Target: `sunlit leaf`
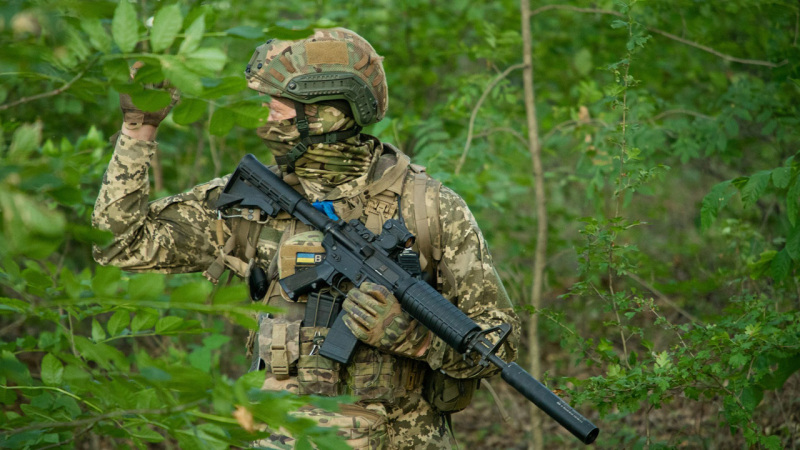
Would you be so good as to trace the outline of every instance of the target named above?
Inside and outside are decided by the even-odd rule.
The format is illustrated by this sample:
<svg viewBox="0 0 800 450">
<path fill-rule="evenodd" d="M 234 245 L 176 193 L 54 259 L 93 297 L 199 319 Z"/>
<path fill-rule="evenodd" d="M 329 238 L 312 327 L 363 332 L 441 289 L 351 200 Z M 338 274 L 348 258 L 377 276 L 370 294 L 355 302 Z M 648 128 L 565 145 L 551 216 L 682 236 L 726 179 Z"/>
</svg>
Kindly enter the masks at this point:
<svg viewBox="0 0 800 450">
<path fill-rule="evenodd" d="M 120 0 L 113 17 L 112 26 L 112 34 L 115 42 L 122 52 L 127 53 L 133 51 L 139 39 L 139 22 L 133 5 L 127 0 Z"/>
<path fill-rule="evenodd" d="M 148 89 L 135 93 L 131 94 L 134 105 L 144 111 L 156 111 L 166 107 L 171 103 L 171 96 L 167 91 L 161 90 Z"/>
<path fill-rule="evenodd" d="M 86 18 L 81 21 L 81 27 L 89 37 L 90 43 L 96 48 L 104 53 L 110 53 L 112 43 L 111 38 L 98 18 Z"/>
<path fill-rule="evenodd" d="M 185 33 L 185 37 L 179 48 L 179 54 L 186 54 L 194 52 L 199 46 L 203 38 L 203 35 L 205 31 L 205 15 L 201 15 L 188 27 Z"/>
<path fill-rule="evenodd" d="M 178 4 L 171 4 L 162 8 L 156 13 L 150 35 L 150 42 L 153 51 L 158 52 L 162 51 L 170 46 L 181 29 L 183 24 L 183 18 Z"/>
<path fill-rule="evenodd" d="M 42 360 L 41 371 L 41 378 L 44 383 L 51 386 L 57 386 L 61 384 L 64 371 L 63 364 L 56 357 L 49 353 L 47 353 Z"/>
<path fill-rule="evenodd" d="M 209 127 L 209 131 L 212 135 L 221 136 L 227 134 L 234 127 L 234 114 L 229 108 L 221 107 L 215 111 L 211 119 Z"/>
<path fill-rule="evenodd" d="M 226 34 L 233 37 L 238 37 L 244 39 L 253 40 L 262 38 L 264 35 L 263 31 L 259 28 L 248 26 L 238 26 L 225 31 Z"/>
<path fill-rule="evenodd" d="M 123 332 L 130 322 L 130 313 L 126 310 L 117 310 L 108 321 L 107 324 L 108 333 L 112 336 L 116 336 Z"/>
</svg>

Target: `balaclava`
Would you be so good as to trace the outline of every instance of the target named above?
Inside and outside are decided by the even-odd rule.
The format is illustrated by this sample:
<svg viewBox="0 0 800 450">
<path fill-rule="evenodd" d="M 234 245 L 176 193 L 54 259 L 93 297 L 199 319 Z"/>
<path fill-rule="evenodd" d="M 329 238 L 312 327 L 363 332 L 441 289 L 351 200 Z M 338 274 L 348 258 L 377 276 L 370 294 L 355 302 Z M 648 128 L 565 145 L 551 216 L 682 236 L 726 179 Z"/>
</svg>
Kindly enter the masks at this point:
<svg viewBox="0 0 800 450">
<path fill-rule="evenodd" d="M 313 184 L 317 191 L 324 193 L 339 185 L 354 180 L 367 174 L 374 156 L 372 140 L 362 140 L 359 134 L 345 140 L 331 143 L 322 143 L 311 145 L 305 153 L 294 164 L 294 171 L 304 184 Z M 336 107 L 328 103 L 322 103 L 305 105 L 305 114 L 309 122 L 309 135 L 313 136 L 338 131 L 350 130 L 357 126 L 355 120 L 341 109 L 347 109 L 346 104 Z M 299 141 L 300 135 L 296 125 L 296 118 L 286 120 L 268 121 L 257 129 L 257 133 L 276 157 L 286 155 Z M 286 172 L 287 167 L 283 165 L 280 170 Z"/>
</svg>

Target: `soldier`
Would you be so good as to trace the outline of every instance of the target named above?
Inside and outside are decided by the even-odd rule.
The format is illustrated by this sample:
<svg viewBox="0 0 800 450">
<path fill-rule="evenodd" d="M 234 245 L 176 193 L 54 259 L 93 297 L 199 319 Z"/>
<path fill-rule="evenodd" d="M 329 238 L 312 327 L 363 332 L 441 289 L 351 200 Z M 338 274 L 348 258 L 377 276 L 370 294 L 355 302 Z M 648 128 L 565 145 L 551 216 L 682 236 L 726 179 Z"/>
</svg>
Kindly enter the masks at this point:
<svg viewBox="0 0 800 450">
<path fill-rule="evenodd" d="M 397 299 L 383 286 L 365 283 L 358 289 L 343 285 L 346 324 L 363 343 L 347 367 L 319 355 L 317 351 L 335 315 L 319 306 L 324 298 L 336 300 L 336 290 L 326 289 L 291 301 L 276 281 L 322 259 L 321 234 L 285 214 L 263 220 L 256 209 L 218 218 L 214 205 L 228 177 L 212 180 L 185 193 L 149 202 L 148 166 L 156 147 L 155 132 L 170 108 L 153 113 L 138 111 L 127 96 L 121 96 L 124 122 L 93 213 L 94 227 L 112 232 L 115 240 L 105 248 L 95 248 L 95 260 L 131 271 L 178 273 L 201 271 L 215 283 L 226 268 L 247 280 L 254 299 L 284 309 L 283 315 L 259 315 L 259 332 L 251 334 L 247 350 L 253 354 L 253 370 L 265 370 L 264 389 L 316 395 L 353 395 L 358 401 L 333 413 L 309 405 L 293 413 L 339 429 L 339 434 L 355 449 L 451 449 L 446 426 L 450 414 L 467 406 L 479 379 L 496 373 L 496 368 L 473 366 L 401 309 Z M 388 218 L 401 219 L 418 239 L 414 246 L 427 280 L 483 328 L 509 322 L 516 330 L 497 354 L 507 362 L 516 358 L 519 322 L 494 266 L 483 236 L 463 199 L 430 177 L 398 149 L 360 131 L 384 118 L 389 95 L 381 59 L 369 43 L 352 31 L 338 28 L 319 30 L 307 39 L 295 41 L 271 40 L 257 48 L 245 71 L 249 87 L 269 97 L 269 118 L 257 131 L 278 164 L 271 169 L 332 217 L 360 220 L 375 233 Z M 272 430 L 272 435 L 256 445 L 276 449 L 293 449 L 293 438 L 283 430 Z M 328 88 L 313 92 L 303 91 L 302 81 L 329 80 Z"/>
</svg>

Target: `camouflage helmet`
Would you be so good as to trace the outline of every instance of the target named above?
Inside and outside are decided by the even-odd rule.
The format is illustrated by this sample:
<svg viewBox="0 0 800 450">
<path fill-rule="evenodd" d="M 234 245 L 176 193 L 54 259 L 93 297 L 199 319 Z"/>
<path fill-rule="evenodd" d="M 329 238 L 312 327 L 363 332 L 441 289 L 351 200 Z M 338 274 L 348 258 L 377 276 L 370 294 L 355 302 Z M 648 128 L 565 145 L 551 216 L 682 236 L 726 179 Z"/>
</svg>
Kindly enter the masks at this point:
<svg viewBox="0 0 800 450">
<path fill-rule="evenodd" d="M 267 95 L 286 98 L 304 104 L 333 100 L 343 100 L 347 102 L 358 125 L 367 126 L 380 121 L 385 115 L 388 104 L 388 91 L 382 59 L 367 41 L 352 31 L 343 28 L 317 29 L 313 35 L 305 39 L 292 41 L 271 39 L 257 48 L 246 68 L 245 74 L 250 88 Z"/>
</svg>

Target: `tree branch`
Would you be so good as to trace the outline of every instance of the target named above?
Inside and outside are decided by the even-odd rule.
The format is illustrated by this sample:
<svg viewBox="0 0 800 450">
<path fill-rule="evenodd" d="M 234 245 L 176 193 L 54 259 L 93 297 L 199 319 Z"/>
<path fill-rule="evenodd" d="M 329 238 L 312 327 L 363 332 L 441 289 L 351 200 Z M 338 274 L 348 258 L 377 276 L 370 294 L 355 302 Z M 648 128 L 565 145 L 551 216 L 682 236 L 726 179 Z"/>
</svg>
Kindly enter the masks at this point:
<svg viewBox="0 0 800 450">
<path fill-rule="evenodd" d="M 474 124 L 478 111 L 488 95 L 491 91 L 498 83 L 509 75 L 513 71 L 525 67 L 525 64 L 517 64 L 509 67 L 503 72 L 493 79 L 485 89 L 472 111 L 469 124 L 467 140 L 465 146 L 454 173 L 458 175 L 465 161 L 473 138 Z"/>
<path fill-rule="evenodd" d="M 528 140 L 528 148 L 532 162 L 532 173 L 534 180 L 534 192 L 536 212 L 537 232 L 534 254 L 533 277 L 531 291 L 531 305 L 535 311 L 541 310 L 543 286 L 547 251 L 547 220 L 546 198 L 543 167 L 541 159 L 541 149 L 542 143 L 539 132 L 536 106 L 531 25 L 530 0 L 520 0 L 521 32 L 523 43 L 523 82 Z M 538 314 L 531 314 L 528 332 L 530 374 L 536 378 L 541 378 L 541 359 L 538 329 Z M 530 405 L 531 423 L 531 440 L 528 446 L 528 450 L 540 450 L 544 448 L 544 442 L 541 412 L 534 405 Z"/>
<path fill-rule="evenodd" d="M 686 311 L 669 298 L 664 294 L 641 278 L 638 275 L 628 272 L 627 276 L 654 294 L 663 302 L 691 321 L 696 324 L 702 325 L 702 322 L 694 316 Z"/>
<path fill-rule="evenodd" d="M 788 63 L 788 58 L 778 63 L 774 63 L 769 61 L 739 58 L 723 53 L 694 41 L 688 40 L 658 28 L 646 26 L 647 30 L 692 47 L 699 49 L 716 56 L 724 60 L 744 64 L 764 66 L 774 68 L 782 66 Z M 609 10 L 594 8 L 583 8 L 566 5 L 545 5 L 531 12 L 531 16 L 550 10 L 566 10 L 581 13 L 602 14 L 625 18 L 626 16 L 618 12 Z"/>
<path fill-rule="evenodd" d="M 492 128 L 482 132 L 475 135 L 474 138 L 485 137 L 495 133 L 502 132 L 506 132 L 512 134 L 515 138 L 521 142 L 523 146 L 527 147 L 528 143 L 525 139 L 520 132 L 508 127 L 500 127 L 496 128 Z"/>
<path fill-rule="evenodd" d="M 199 405 L 206 400 L 199 400 L 194 402 L 175 407 L 159 409 L 139 409 L 115 411 L 90 417 L 85 419 L 63 422 L 38 423 L 28 426 L 11 430 L 3 430 L 2 433 L 11 434 L 15 434 L 30 430 L 48 428 L 55 428 L 76 427 L 93 424 L 106 419 L 129 415 L 158 415 L 182 411 Z"/>
<path fill-rule="evenodd" d="M 96 424 L 97 423 L 93 423 L 83 430 L 75 434 L 70 438 L 66 440 L 59 442 L 40 448 L 39 450 L 45 450 L 62 446 L 74 441 L 79 437 L 84 434 L 93 429 Z"/>
<path fill-rule="evenodd" d="M 649 119 L 650 122 L 655 121 L 667 116 L 671 115 L 682 114 L 690 115 L 692 116 L 709 120 L 716 120 L 716 118 L 711 116 L 694 111 L 685 109 L 674 109 L 672 110 L 668 110 L 658 114 Z"/>
<path fill-rule="evenodd" d="M 606 128 L 609 128 L 609 125 L 605 122 L 601 120 L 595 119 L 583 120 L 585 121 L 577 120 L 570 120 L 560 123 L 556 125 L 542 138 L 542 142 L 546 142 L 557 132 L 566 127 L 574 125 L 577 126 L 591 124 L 595 124 L 600 125 Z"/>
<path fill-rule="evenodd" d="M 2 111 L 21 104 L 40 99 L 54 96 L 62 93 L 67 90 L 77 81 L 84 76 L 88 69 L 92 67 L 98 59 L 100 57 L 96 57 L 90 61 L 84 69 L 80 71 L 77 75 L 60 87 L 52 91 L 38 94 L 28 97 L 21 98 L 13 102 L 0 105 L 0 111 Z"/>
</svg>

